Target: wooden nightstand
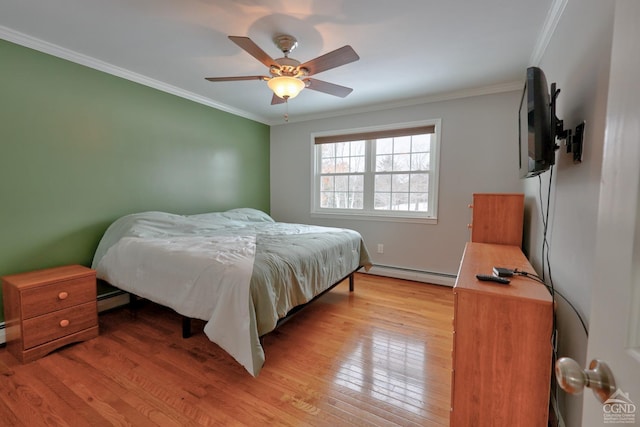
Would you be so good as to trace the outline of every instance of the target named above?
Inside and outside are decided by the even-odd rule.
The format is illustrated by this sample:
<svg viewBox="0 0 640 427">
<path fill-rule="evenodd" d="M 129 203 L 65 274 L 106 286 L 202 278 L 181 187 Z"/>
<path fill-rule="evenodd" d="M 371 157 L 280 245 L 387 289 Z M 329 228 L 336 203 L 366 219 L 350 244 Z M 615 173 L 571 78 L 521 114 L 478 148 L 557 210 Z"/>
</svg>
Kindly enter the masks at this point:
<svg viewBox="0 0 640 427">
<path fill-rule="evenodd" d="M 1 277 L 4 303 L 7 349 L 23 363 L 35 360 L 67 344 L 86 340 L 98 336 L 98 323 L 96 289 L 96 274 L 94 270 L 78 265 L 72 265 Z"/>
</svg>

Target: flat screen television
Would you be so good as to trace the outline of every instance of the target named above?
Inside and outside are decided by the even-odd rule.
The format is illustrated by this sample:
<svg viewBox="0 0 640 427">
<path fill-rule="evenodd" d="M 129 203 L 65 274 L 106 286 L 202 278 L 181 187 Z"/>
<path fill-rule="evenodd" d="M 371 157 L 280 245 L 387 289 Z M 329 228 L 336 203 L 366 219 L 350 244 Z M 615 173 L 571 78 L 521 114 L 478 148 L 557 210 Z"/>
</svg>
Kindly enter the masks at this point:
<svg viewBox="0 0 640 427">
<path fill-rule="evenodd" d="M 556 123 L 555 110 L 552 105 L 555 99 L 551 99 L 545 76 L 542 70 L 537 67 L 528 67 L 526 75 L 526 80 L 519 111 L 519 169 L 521 178 L 534 177 L 548 170 L 555 162 L 555 151 L 557 147 L 555 142 L 556 130 Z"/>
</svg>

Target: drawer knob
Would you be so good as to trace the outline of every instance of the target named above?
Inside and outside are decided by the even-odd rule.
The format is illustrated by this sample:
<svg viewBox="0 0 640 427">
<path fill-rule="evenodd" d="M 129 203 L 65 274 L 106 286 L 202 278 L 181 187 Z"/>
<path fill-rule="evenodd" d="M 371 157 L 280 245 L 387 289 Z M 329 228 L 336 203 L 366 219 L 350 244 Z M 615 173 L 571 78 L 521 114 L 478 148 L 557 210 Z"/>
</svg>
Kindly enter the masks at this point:
<svg viewBox="0 0 640 427">
<path fill-rule="evenodd" d="M 59 322 L 60 327 L 64 327 L 62 328 L 69 326 L 70 322 L 68 321 L 70 320 L 64 319 Z"/>
<path fill-rule="evenodd" d="M 58 298 L 59 300 L 63 300 L 67 298 L 68 297 L 68 293 L 64 291 L 63 291 L 58 294 Z"/>
</svg>

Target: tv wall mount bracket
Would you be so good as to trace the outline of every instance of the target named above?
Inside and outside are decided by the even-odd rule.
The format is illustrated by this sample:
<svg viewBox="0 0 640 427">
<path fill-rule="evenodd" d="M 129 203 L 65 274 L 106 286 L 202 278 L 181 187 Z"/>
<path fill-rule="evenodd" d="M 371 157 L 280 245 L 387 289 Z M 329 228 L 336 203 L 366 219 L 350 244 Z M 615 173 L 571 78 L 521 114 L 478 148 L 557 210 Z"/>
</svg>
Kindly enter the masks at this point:
<svg viewBox="0 0 640 427">
<path fill-rule="evenodd" d="M 564 124 L 563 120 L 557 118 L 556 113 L 556 100 L 561 90 L 556 88 L 556 83 L 551 83 L 551 96 L 550 107 L 551 117 L 555 124 L 555 129 L 552 129 L 552 133 L 556 138 L 564 141 L 566 148 L 566 153 L 573 154 L 573 163 L 581 163 L 582 159 L 582 151 L 585 125 L 584 121 L 575 127 L 575 133 L 570 129 L 564 129 Z M 556 149 L 560 149 L 560 146 L 556 145 Z"/>
</svg>

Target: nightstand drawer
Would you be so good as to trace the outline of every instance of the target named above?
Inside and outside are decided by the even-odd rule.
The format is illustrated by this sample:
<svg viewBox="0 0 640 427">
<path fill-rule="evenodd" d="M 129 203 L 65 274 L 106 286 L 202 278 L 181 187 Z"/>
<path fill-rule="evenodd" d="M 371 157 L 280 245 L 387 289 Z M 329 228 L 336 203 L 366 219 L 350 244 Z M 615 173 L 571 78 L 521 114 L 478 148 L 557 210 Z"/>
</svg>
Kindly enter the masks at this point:
<svg viewBox="0 0 640 427">
<path fill-rule="evenodd" d="M 24 320 L 22 326 L 23 350 L 78 332 L 82 330 L 97 326 L 98 322 L 97 315 L 97 304 L 95 300 L 94 301 L 44 315 Z"/>
<path fill-rule="evenodd" d="M 96 300 L 96 291 L 95 278 L 90 276 L 74 279 L 70 279 L 47 285 L 23 290 L 21 293 L 22 314 L 24 319 L 27 319 L 80 304 Z"/>
<path fill-rule="evenodd" d="M 4 305 L 6 344 L 7 350 L 23 363 L 35 360 L 63 346 L 97 337 L 99 332 L 97 311 L 96 288 L 96 271 L 80 265 L 68 265 L 5 276 L 1 277 Z"/>
</svg>

